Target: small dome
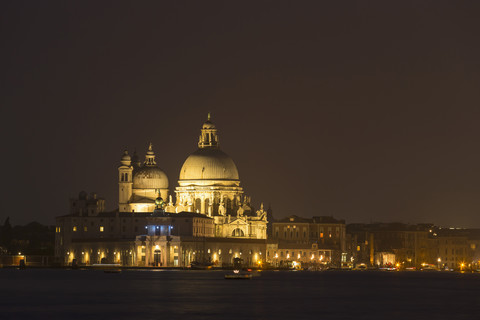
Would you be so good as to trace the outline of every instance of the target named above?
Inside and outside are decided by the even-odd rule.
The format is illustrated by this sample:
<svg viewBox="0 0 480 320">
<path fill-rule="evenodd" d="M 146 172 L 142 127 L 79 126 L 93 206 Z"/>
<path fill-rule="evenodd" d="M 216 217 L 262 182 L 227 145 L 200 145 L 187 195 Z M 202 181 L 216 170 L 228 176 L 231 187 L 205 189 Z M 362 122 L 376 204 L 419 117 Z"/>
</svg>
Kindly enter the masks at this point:
<svg viewBox="0 0 480 320">
<path fill-rule="evenodd" d="M 184 163 L 181 169 L 179 180 L 239 180 L 239 174 L 236 165 L 230 157 L 218 148 L 200 148 L 189 156 Z"/>
<path fill-rule="evenodd" d="M 125 150 L 123 155 L 121 159 L 121 164 L 124 165 L 129 166 L 131 163 L 131 159 L 130 155 L 129 155 L 127 150 Z"/>
<path fill-rule="evenodd" d="M 129 155 L 127 150 L 125 150 L 121 160 L 124 161 L 130 161 L 131 159 L 130 155 Z"/>
<path fill-rule="evenodd" d="M 168 179 L 166 174 L 159 168 L 155 166 L 144 166 L 135 170 L 133 176 L 133 189 L 168 189 Z"/>
<path fill-rule="evenodd" d="M 214 129 L 217 127 L 209 120 L 208 120 L 203 124 L 202 129 Z"/>
</svg>

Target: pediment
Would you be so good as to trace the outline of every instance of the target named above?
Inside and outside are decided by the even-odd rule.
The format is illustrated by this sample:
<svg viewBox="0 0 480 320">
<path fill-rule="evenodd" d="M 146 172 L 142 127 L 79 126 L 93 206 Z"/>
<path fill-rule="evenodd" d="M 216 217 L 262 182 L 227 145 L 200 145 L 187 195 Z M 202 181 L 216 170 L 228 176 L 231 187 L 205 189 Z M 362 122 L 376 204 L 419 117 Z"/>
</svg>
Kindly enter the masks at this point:
<svg viewBox="0 0 480 320">
<path fill-rule="evenodd" d="M 238 218 L 237 219 L 230 221 L 230 223 L 228 224 L 233 225 L 248 225 L 248 224 L 245 220 Z"/>
</svg>

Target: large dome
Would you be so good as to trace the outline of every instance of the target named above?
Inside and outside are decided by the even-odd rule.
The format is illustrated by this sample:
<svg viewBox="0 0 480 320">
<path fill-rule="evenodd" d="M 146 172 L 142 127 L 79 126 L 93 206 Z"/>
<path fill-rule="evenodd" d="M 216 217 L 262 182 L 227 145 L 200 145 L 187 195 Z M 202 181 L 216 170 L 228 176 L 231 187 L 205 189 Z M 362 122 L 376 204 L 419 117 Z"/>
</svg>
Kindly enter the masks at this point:
<svg viewBox="0 0 480 320">
<path fill-rule="evenodd" d="M 165 173 L 159 168 L 155 166 L 144 166 L 135 170 L 133 176 L 133 189 L 164 189 L 168 188 L 168 179 Z"/>
<path fill-rule="evenodd" d="M 181 169 L 179 180 L 239 180 L 239 174 L 236 165 L 230 157 L 218 148 L 200 148 L 189 156 L 184 163 Z"/>
</svg>

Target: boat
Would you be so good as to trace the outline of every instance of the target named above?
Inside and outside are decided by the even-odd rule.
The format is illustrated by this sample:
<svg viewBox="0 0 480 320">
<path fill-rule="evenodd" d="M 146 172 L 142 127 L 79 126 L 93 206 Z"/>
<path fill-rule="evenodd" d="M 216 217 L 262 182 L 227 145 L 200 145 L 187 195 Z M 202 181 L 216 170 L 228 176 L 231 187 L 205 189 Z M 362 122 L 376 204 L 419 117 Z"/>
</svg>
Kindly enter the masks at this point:
<svg viewBox="0 0 480 320">
<path fill-rule="evenodd" d="M 251 279 L 252 278 L 252 274 L 248 273 L 240 273 L 240 270 L 235 270 L 234 269 L 233 274 L 226 274 L 225 277 L 224 275 L 225 279 L 235 279 L 239 280 L 243 279 L 243 280 L 247 279 Z"/>
</svg>

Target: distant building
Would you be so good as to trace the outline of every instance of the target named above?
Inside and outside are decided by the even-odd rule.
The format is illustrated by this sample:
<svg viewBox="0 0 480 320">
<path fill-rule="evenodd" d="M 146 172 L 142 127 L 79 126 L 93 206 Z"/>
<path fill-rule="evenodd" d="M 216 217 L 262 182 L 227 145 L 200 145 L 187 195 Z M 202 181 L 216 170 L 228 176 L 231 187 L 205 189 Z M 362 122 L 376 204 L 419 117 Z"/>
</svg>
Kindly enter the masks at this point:
<svg viewBox="0 0 480 320">
<path fill-rule="evenodd" d="M 272 247 L 268 252 L 268 256 L 274 265 L 282 266 L 290 261 L 300 262 L 303 264 L 316 264 L 340 266 L 342 261 L 346 262 L 345 247 L 345 221 L 324 216 L 307 219 L 293 215 L 283 219 L 272 222 L 272 241 L 277 242 L 277 248 Z"/>
<path fill-rule="evenodd" d="M 364 263 L 373 266 L 383 266 L 387 259 L 390 265 L 393 257 L 395 257 L 395 264 L 403 268 L 413 268 L 422 269 L 425 265 L 434 266 L 441 269 L 446 268 L 450 269 L 475 268 L 480 262 L 479 246 L 480 242 L 480 233 L 474 229 L 466 229 L 442 228 L 436 227 L 431 224 L 418 224 L 414 225 L 398 223 L 375 223 L 373 224 L 348 224 L 347 229 L 347 248 L 351 260 L 357 263 Z"/>
<path fill-rule="evenodd" d="M 436 254 L 438 264 L 441 268 L 460 269 L 472 268 L 472 265 L 480 265 L 480 260 L 479 250 L 478 246 L 480 242 L 480 231 L 473 229 L 435 228 L 434 230 L 435 238 L 435 245 L 437 249 Z"/>
<path fill-rule="evenodd" d="M 351 254 L 355 262 L 367 263 L 366 258 L 368 256 L 368 263 L 372 266 L 378 266 L 380 260 L 375 258 L 375 253 L 390 253 L 395 255 L 396 263 L 398 263 L 403 267 L 418 267 L 423 263 L 428 263 L 435 260 L 435 254 L 432 253 L 432 243 L 430 239 L 429 231 L 433 225 L 418 224 L 420 225 L 411 225 L 399 223 L 378 223 L 374 224 L 359 224 L 349 225 L 347 229 L 351 239 L 362 239 L 353 245 Z"/>
</svg>

